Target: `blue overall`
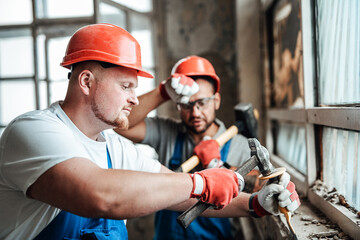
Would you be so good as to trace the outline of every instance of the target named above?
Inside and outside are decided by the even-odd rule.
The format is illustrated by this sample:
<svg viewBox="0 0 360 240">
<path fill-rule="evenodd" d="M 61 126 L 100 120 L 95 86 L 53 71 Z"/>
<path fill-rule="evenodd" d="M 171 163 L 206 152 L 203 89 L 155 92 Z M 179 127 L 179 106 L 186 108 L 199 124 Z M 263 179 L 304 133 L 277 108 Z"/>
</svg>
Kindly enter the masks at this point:
<svg viewBox="0 0 360 240">
<path fill-rule="evenodd" d="M 196 240 L 205 239 L 233 239 L 231 232 L 231 225 L 228 218 L 215 218 L 197 217 L 185 231 L 176 219 L 182 213 L 174 211 L 163 210 L 156 213 L 155 220 L 155 233 L 154 240 L 175 240 L 192 239 Z M 175 145 L 174 152 L 169 164 L 171 169 L 176 169 L 182 164 L 182 153 L 184 138 L 185 134 L 178 134 Z M 221 150 L 221 159 L 225 162 L 227 158 L 231 140 L 225 144 Z"/>
<path fill-rule="evenodd" d="M 51 223 L 44 229 L 40 233 L 34 240 L 60 240 L 64 239 L 69 240 L 111 240 L 128 239 L 127 230 L 125 224 L 123 220 L 116 220 L 100 218 L 87 218 L 76 215 L 63 210 L 51 221 Z M 112 163 L 110 157 L 108 149 L 107 150 L 108 168 L 112 168 Z"/>
</svg>

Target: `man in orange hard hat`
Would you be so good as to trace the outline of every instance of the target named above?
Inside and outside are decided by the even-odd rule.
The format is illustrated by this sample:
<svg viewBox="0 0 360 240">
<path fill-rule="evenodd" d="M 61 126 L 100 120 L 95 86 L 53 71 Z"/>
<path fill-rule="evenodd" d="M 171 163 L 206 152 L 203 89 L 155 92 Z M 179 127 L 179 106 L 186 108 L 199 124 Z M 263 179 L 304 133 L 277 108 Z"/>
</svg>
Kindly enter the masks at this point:
<svg viewBox="0 0 360 240">
<path fill-rule="evenodd" d="M 133 109 L 133 114 L 129 116 L 130 124 L 129 130 L 117 129 L 115 131 L 131 140 L 152 146 L 158 154 L 160 162 L 169 168 L 174 170 L 195 153 L 199 156 L 202 164 L 193 171 L 222 166 L 224 164 L 228 166 L 239 166 L 251 157 L 247 139 L 239 134 L 230 140 L 220 149 L 218 144 L 214 139 L 203 141 L 202 140 L 209 137 L 215 139 L 226 130 L 224 123 L 216 118 L 216 111 L 220 106 L 220 79 L 217 75 L 213 66 L 207 59 L 197 56 L 188 56 L 178 61 L 173 67 L 169 78 L 161 83 L 158 88 L 139 97 L 140 102 L 146 102 L 146 104 L 141 104 Z M 163 210 L 155 214 L 155 240 L 164 239 L 233 239 L 232 227 L 228 218 L 213 218 L 199 217 L 192 222 L 186 230 L 176 220 L 181 213 L 175 211 Z M 179 111 L 181 120 L 160 117 L 146 118 L 148 113 L 169 99 L 175 102 Z"/>
<path fill-rule="evenodd" d="M 165 208 L 182 211 L 196 202 L 195 198 L 199 198 L 223 210 L 209 210 L 204 215 L 223 217 L 249 215 L 247 203 L 251 197 L 247 194 L 239 194 L 244 184 L 242 177 L 227 169 L 209 169 L 191 174 L 173 173 L 157 161 L 148 158 L 139 151 L 136 146 L 124 138 L 105 130 L 114 128 L 125 129 L 129 126 L 128 117 L 133 107 L 139 104 L 134 90 L 138 83 L 137 76 L 153 77 L 141 67 L 140 45 L 126 30 L 110 24 L 94 24 L 79 29 L 71 38 L 61 65 L 71 70 L 67 94 L 64 100 L 56 102 L 46 109 L 23 114 L 14 119 L 3 132 L 0 141 L 0 239 L 127 239 L 127 232 L 124 219 L 146 215 Z M 278 202 L 271 198 L 270 200 L 254 202 L 267 205 Z M 279 192 L 285 190 L 282 185 L 276 184 Z M 223 179 L 221 183 L 215 179 Z M 266 197 L 269 191 L 264 191 Z"/>
</svg>

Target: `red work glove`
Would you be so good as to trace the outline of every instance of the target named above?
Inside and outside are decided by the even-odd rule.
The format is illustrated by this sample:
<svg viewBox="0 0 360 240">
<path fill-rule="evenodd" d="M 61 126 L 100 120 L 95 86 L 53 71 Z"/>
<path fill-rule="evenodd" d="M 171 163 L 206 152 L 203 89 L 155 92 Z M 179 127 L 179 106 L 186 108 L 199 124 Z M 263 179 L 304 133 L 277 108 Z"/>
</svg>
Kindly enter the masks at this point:
<svg viewBox="0 0 360 240">
<path fill-rule="evenodd" d="M 198 84 L 191 78 L 186 76 L 187 75 L 179 74 L 172 74 L 168 79 L 163 81 L 159 86 L 161 96 L 165 99 L 170 99 L 175 102 L 178 103 L 178 102 L 183 103 L 188 103 L 190 96 L 198 92 L 199 88 Z"/>
<path fill-rule="evenodd" d="M 285 173 L 280 177 L 279 183 L 272 183 L 265 186 L 258 192 L 253 194 L 250 199 L 249 203 L 249 207 L 251 215 L 255 217 L 261 217 L 265 215 L 279 215 L 280 213 L 278 208 L 279 206 L 287 208 L 291 212 L 295 211 L 300 205 L 299 197 L 295 189 L 295 185 L 292 181 L 291 183 L 289 174 Z"/>
<path fill-rule="evenodd" d="M 243 189 L 244 185 L 244 180 L 241 175 L 234 172 L 230 170 L 221 168 L 214 169 L 207 169 L 190 175 L 193 181 L 193 187 L 192 191 L 190 195 L 191 198 L 197 198 L 204 202 L 214 205 L 216 209 L 221 209 L 230 203 L 233 198 L 237 196 L 239 192 Z"/>
<path fill-rule="evenodd" d="M 199 143 L 194 149 L 194 154 L 198 156 L 202 164 L 203 168 L 217 168 L 222 166 L 223 162 L 221 161 L 220 148 L 219 144 L 216 140 L 212 139 L 208 140 L 204 140 Z"/>
</svg>

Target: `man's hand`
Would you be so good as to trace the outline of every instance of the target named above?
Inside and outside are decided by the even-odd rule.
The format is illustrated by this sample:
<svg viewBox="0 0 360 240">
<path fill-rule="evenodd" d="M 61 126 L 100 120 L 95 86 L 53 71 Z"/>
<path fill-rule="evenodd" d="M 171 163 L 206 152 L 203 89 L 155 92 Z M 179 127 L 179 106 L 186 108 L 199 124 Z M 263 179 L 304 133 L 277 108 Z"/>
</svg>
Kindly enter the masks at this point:
<svg viewBox="0 0 360 240">
<path fill-rule="evenodd" d="M 280 178 L 279 183 L 272 183 L 265 186 L 258 192 L 254 193 L 250 199 L 249 206 L 253 216 L 260 217 L 271 214 L 276 215 L 280 214 L 278 207 L 284 207 L 288 210 L 292 212 L 296 210 L 300 206 L 300 202 L 299 197 L 295 189 L 295 184 L 290 181 L 290 176 L 285 171 Z"/>
<path fill-rule="evenodd" d="M 193 188 L 190 197 L 193 198 L 197 198 L 204 202 L 214 205 L 216 209 L 221 209 L 230 203 L 232 199 L 238 195 L 239 191 L 242 191 L 244 184 L 244 180 L 241 175 L 234 172 L 230 170 L 221 168 L 215 169 L 207 169 L 190 175 L 193 181 Z"/>
<path fill-rule="evenodd" d="M 160 85 L 159 87 L 161 95 L 164 99 L 170 99 L 175 102 L 186 103 L 188 103 L 190 97 L 197 92 L 198 92 L 199 88 L 198 84 L 191 78 L 186 76 L 187 75 L 179 74 L 172 74 L 168 79 L 163 81 Z"/>
<path fill-rule="evenodd" d="M 194 154 L 198 156 L 202 164 L 203 168 L 218 168 L 222 166 L 223 162 L 221 161 L 220 148 L 219 144 L 216 140 L 212 139 L 208 139 L 210 140 L 204 140 L 199 143 L 194 149 Z"/>
</svg>

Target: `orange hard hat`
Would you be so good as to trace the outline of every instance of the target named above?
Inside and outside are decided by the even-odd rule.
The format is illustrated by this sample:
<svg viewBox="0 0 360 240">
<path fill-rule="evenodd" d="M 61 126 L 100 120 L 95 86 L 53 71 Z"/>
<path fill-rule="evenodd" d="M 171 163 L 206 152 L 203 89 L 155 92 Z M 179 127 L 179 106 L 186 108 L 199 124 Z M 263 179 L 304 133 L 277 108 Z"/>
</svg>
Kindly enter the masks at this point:
<svg viewBox="0 0 360 240">
<path fill-rule="evenodd" d="M 216 88 L 215 91 L 219 93 L 220 87 L 220 80 L 218 76 L 217 76 L 213 66 L 212 65 L 207 59 L 197 56 L 188 56 L 188 57 L 181 59 L 176 63 L 172 69 L 171 74 L 177 73 L 182 74 L 183 74 L 189 77 L 196 76 L 206 76 L 210 77 L 215 80 L 216 84 Z"/>
<path fill-rule="evenodd" d="M 66 68 L 70 69 L 72 64 L 84 61 L 92 60 L 106 62 L 136 70 L 138 71 L 138 76 L 153 78 L 151 74 L 143 69 L 141 63 L 141 57 L 140 46 L 136 39 L 127 31 L 115 25 L 101 23 L 103 24 L 94 24 L 83 27 L 76 31 L 71 38 L 68 44 L 65 55 L 61 64 L 60 65 Z"/>
</svg>

